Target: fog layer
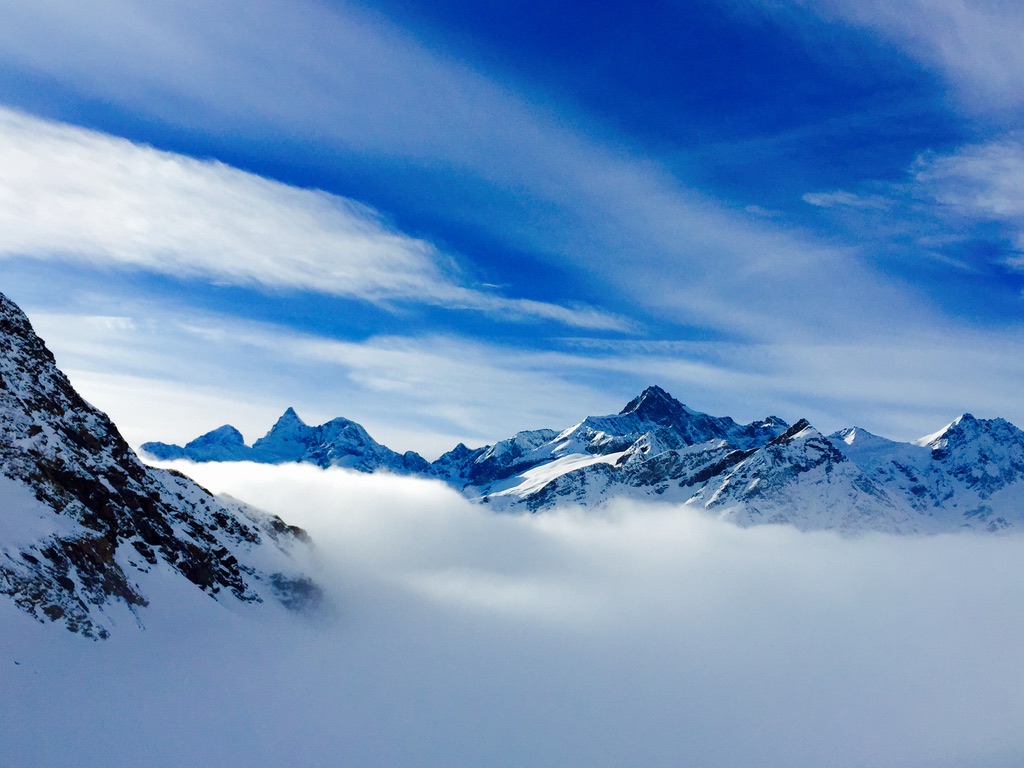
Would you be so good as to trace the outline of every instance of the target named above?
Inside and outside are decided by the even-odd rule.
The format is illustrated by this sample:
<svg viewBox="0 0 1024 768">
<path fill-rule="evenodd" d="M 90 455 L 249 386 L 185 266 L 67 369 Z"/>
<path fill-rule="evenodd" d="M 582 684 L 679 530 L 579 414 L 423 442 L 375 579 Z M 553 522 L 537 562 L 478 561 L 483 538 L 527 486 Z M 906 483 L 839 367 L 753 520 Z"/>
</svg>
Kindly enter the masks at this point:
<svg viewBox="0 0 1024 768">
<path fill-rule="evenodd" d="M 1024 618 L 1024 539 L 966 534 L 925 538 L 870 536 L 853 540 L 777 527 L 741 529 L 685 508 L 623 503 L 598 512 L 571 509 L 535 516 L 502 516 L 470 503 L 439 483 L 294 465 L 179 465 L 208 488 L 249 501 L 310 530 L 331 604 L 325 617 L 297 622 L 273 610 L 228 610 L 201 595 L 175 594 L 143 611 L 144 632 L 127 625 L 109 642 L 96 644 L 39 627 L 6 610 L 0 617 L 16 631 L 1 642 L 5 699 L 0 706 L 0 732 L 13 766 L 47 765 L 72 752 L 82 765 L 143 764 L 414 766 L 1010 766 L 1023 754 L 1024 666 L 1018 662 Z"/>
</svg>

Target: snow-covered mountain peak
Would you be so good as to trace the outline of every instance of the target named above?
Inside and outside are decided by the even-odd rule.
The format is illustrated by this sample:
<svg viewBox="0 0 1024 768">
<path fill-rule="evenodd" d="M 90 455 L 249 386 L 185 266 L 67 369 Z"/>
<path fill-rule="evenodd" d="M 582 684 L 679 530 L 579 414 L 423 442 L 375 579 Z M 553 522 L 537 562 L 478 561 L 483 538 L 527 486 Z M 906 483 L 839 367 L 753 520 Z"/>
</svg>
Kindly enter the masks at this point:
<svg viewBox="0 0 1024 768">
<path fill-rule="evenodd" d="M 929 456 L 927 449 L 914 443 L 900 443 L 874 434 L 860 427 L 848 427 L 829 435 L 828 439 L 848 457 L 863 469 L 872 471 L 886 467 L 894 462 L 905 467 L 913 466 L 918 467 L 928 460 Z"/>
<path fill-rule="evenodd" d="M 1014 425 L 1002 418 L 988 419 L 978 419 L 969 413 L 965 413 L 937 432 L 919 439 L 915 444 L 930 448 L 937 459 L 942 459 L 951 451 L 961 449 L 973 443 L 991 443 L 997 445 L 1015 444 L 1024 439 L 1024 433 Z"/>
<path fill-rule="evenodd" d="M 872 529 L 904 532 L 950 530 L 960 527 L 1002 529 L 1024 517 L 1024 472 L 1024 433 L 1002 419 L 985 420 L 966 414 L 917 444 L 893 441 L 854 426 L 825 437 L 804 418 L 791 425 L 776 415 L 744 425 L 728 417 L 711 416 L 685 406 L 660 387 L 650 385 L 615 415 L 589 416 L 564 430 L 527 430 L 487 446 L 472 449 L 460 444 L 431 464 L 414 454 L 400 456 L 373 441 L 361 426 L 342 418 L 314 428 L 303 425 L 293 411 L 248 452 L 255 461 L 301 461 L 373 471 L 380 469 L 439 478 L 494 509 L 540 511 L 566 502 L 594 506 L 618 496 L 657 498 L 708 508 L 741 522 L 790 522 L 803 528 Z M 282 433 L 288 433 L 290 452 L 272 451 Z M 227 433 L 217 438 L 237 449 L 237 438 Z"/>
<path fill-rule="evenodd" d="M 760 429 L 770 429 L 780 427 L 784 429 L 789 427 L 789 424 L 783 419 L 775 415 L 770 415 L 763 420 L 753 422 L 750 426 Z"/>
<path fill-rule="evenodd" d="M 382 469 L 399 473 L 426 473 L 429 469 L 429 463 L 413 451 L 402 455 L 376 442 L 360 424 L 341 417 L 314 427 L 305 423 L 293 408 L 289 406 L 264 436 L 247 446 L 238 430 L 226 424 L 182 446 L 150 441 L 142 445 L 143 451 L 161 460 L 185 458 L 195 461 L 249 461 L 264 463 L 307 462 L 323 467 L 340 466 L 368 472 Z"/>
<path fill-rule="evenodd" d="M 830 436 L 848 445 L 853 445 L 856 443 L 862 443 L 867 440 L 869 441 L 877 436 L 859 427 L 854 426 L 841 429 Z"/>
<path fill-rule="evenodd" d="M 267 434 L 257 440 L 253 445 L 253 449 L 281 461 L 290 461 L 297 460 L 305 450 L 311 438 L 312 428 L 305 423 L 297 414 L 293 408 L 289 407 L 275 423 Z"/>
<path fill-rule="evenodd" d="M 900 445 L 916 447 L 916 444 L 906 443 L 901 444 L 873 433 L 861 427 L 854 426 L 842 429 L 828 436 L 836 445 L 841 444 L 842 449 L 850 455 L 858 455 L 880 450 L 885 451 L 893 450 L 894 446 Z"/>
<path fill-rule="evenodd" d="M 975 433 L 980 429 L 984 429 L 988 420 L 979 420 L 970 413 L 964 413 L 936 432 L 930 434 L 913 441 L 915 445 L 934 448 L 946 445 L 951 436 L 954 440 L 964 439 L 966 435 Z M 1000 419 L 995 421 L 1004 421 Z"/>
<path fill-rule="evenodd" d="M 987 500 L 994 494 L 1011 485 L 1019 484 L 1024 471 L 1024 432 L 1004 419 L 978 419 L 969 414 L 965 414 L 931 437 L 924 445 L 931 451 L 931 458 L 951 476 L 964 484 L 982 499 Z"/>
<path fill-rule="evenodd" d="M 224 425 L 213 430 L 203 437 L 207 439 L 211 442 L 216 442 L 222 444 L 244 444 L 244 438 L 240 431 L 231 425 Z"/>
<path fill-rule="evenodd" d="M 245 449 L 244 438 L 238 429 L 230 425 L 224 425 L 190 442 L 186 447 L 194 452 L 205 453 L 211 456 L 224 453 L 239 454 Z"/>
<path fill-rule="evenodd" d="M 659 424 L 669 424 L 677 421 L 687 415 L 692 415 L 696 413 L 674 398 L 667 392 L 659 386 L 653 385 L 648 387 L 622 409 L 618 415 L 634 415 L 643 420 Z"/>
<path fill-rule="evenodd" d="M 293 407 L 289 406 L 279 418 L 272 427 L 269 434 L 284 435 L 290 435 L 303 432 L 309 427 L 299 416 Z"/>
<path fill-rule="evenodd" d="M 770 444 L 783 445 L 796 441 L 806 440 L 814 438 L 822 438 L 821 433 L 816 429 L 805 419 L 801 419 L 773 439 Z"/>
</svg>

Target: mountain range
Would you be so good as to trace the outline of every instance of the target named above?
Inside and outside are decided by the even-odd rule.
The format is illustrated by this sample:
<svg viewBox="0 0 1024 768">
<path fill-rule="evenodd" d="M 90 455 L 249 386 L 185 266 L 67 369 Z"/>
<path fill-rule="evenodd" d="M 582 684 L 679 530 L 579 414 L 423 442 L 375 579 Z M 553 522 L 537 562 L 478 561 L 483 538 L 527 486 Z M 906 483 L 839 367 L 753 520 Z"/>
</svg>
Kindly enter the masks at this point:
<svg viewBox="0 0 1024 768">
<path fill-rule="evenodd" d="M 493 511 L 537 512 L 565 505 L 597 507 L 619 498 L 662 500 L 695 508 L 745 526 L 772 523 L 845 532 L 934 533 L 966 529 L 1000 531 L 1024 525 L 1024 432 L 1003 419 L 978 419 L 966 413 L 935 433 L 910 443 L 892 441 L 854 427 L 825 436 L 803 419 L 791 425 L 775 415 L 748 424 L 691 410 L 658 386 L 648 387 L 616 414 L 588 417 L 568 428 L 524 431 L 490 445 L 471 449 L 461 443 L 431 463 L 412 451 L 400 454 L 375 441 L 360 424 L 341 418 L 311 427 L 289 407 L 265 436 L 248 446 L 238 430 L 226 424 L 182 446 L 147 442 L 143 451 L 161 460 L 297 462 L 369 472 L 380 471 L 440 480 Z M 215 497 L 180 472 L 146 466 L 125 442 L 109 418 L 80 398 L 20 309 L 0 293 L 0 593 L 38 620 L 58 622 L 85 636 L 104 639 L 123 616 L 141 625 L 151 598 L 167 582 L 184 583 L 226 603 L 279 602 L 292 609 L 312 608 L 323 595 L 304 567 L 308 538 L 302 530 L 236 501 Z"/>
<path fill-rule="evenodd" d="M 310 609 L 320 601 L 321 591 L 302 566 L 309 539 L 302 530 L 233 500 L 218 499 L 181 473 L 147 466 L 133 452 L 107 416 L 84 401 L 57 367 L 53 357 L 19 308 L 0 293 L 0 593 L 41 622 L 60 622 L 72 631 L 94 639 L 106 638 L 121 619 L 141 625 L 152 596 L 186 584 L 226 603 L 279 602 L 292 609 Z"/>
<path fill-rule="evenodd" d="M 650 386 L 615 414 L 589 418 L 560 431 L 545 429 L 525 431 L 491 445 L 472 449 L 460 444 L 431 463 L 414 453 L 399 454 L 374 441 L 361 426 L 344 418 L 309 427 L 290 407 L 266 435 L 247 447 L 239 431 L 225 425 L 182 446 L 146 442 L 141 448 L 155 458 L 212 461 L 300 462 L 436 478 L 456 487 L 467 497 L 498 511 L 541 511 L 568 504 L 596 507 L 618 497 L 656 499 L 693 506 L 742 525 L 787 524 L 806 530 L 838 530 L 844 532 L 934 533 L 964 529 L 995 531 L 1024 525 L 1024 432 L 1003 419 L 978 419 L 966 413 L 939 431 L 912 443 L 895 442 L 854 427 L 825 436 L 803 419 L 791 425 L 775 415 L 747 424 L 694 411 L 657 386 Z"/>
</svg>

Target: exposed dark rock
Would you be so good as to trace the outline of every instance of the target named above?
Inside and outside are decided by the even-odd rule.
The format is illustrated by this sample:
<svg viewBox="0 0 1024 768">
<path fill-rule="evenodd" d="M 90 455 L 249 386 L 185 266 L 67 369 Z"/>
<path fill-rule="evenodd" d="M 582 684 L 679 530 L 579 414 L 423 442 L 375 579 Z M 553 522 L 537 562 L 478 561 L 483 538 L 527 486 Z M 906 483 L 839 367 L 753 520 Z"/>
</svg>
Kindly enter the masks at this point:
<svg viewBox="0 0 1024 768">
<path fill-rule="evenodd" d="M 7 482 L 25 488 L 26 504 L 34 503 L 53 518 L 53 532 L 18 548 L 0 541 L 0 592 L 40 620 L 61 621 L 70 629 L 92 638 L 105 638 L 109 631 L 96 609 L 118 603 L 132 610 L 148 605 L 130 572 L 146 573 L 161 562 L 211 596 L 225 592 L 242 601 L 262 601 L 261 574 L 240 562 L 237 555 L 257 546 L 276 547 L 303 534 L 276 518 L 238 508 L 229 508 L 181 474 L 152 469 L 141 463 L 107 417 L 78 396 L 21 310 L 0 293 L 0 472 Z M 0 514 L 17 515 L 20 509 L 3 509 Z"/>
</svg>

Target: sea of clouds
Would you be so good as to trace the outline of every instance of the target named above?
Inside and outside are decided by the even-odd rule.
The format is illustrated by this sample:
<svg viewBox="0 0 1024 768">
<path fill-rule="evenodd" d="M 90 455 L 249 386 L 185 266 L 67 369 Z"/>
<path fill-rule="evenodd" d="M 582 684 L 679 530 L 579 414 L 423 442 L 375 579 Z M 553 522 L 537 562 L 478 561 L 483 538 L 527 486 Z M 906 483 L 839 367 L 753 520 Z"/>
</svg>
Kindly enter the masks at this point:
<svg viewBox="0 0 1024 768">
<path fill-rule="evenodd" d="M 212 490 L 248 501 L 308 529 L 316 544 L 316 570 L 330 597 L 324 615 L 298 620 L 272 608 L 224 607 L 188 587 L 161 587 L 141 616 L 144 630 L 126 621 L 107 642 L 94 643 L 34 622 L 4 606 L 0 642 L 0 765 L 579 766 L 930 766 L 1016 766 L 1024 750 L 1024 665 L 1020 664 L 1020 639 L 1024 624 L 1024 537 L 968 534 L 921 538 L 871 535 L 854 539 L 775 526 L 743 529 L 682 507 L 621 502 L 598 511 L 571 509 L 530 516 L 500 515 L 465 500 L 441 483 L 296 465 L 176 464 Z"/>
</svg>

